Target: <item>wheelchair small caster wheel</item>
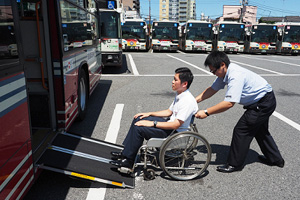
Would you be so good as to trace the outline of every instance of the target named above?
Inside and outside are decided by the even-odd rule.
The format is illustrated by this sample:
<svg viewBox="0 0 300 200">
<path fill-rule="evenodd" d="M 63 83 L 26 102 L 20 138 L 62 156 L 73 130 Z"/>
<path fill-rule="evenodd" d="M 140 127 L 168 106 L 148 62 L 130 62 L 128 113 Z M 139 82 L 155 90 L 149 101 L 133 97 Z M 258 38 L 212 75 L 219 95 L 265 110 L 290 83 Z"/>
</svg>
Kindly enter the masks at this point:
<svg viewBox="0 0 300 200">
<path fill-rule="evenodd" d="M 152 169 L 145 169 L 144 171 L 143 178 L 144 176 L 144 180 L 151 180 L 155 179 L 155 171 Z"/>
</svg>

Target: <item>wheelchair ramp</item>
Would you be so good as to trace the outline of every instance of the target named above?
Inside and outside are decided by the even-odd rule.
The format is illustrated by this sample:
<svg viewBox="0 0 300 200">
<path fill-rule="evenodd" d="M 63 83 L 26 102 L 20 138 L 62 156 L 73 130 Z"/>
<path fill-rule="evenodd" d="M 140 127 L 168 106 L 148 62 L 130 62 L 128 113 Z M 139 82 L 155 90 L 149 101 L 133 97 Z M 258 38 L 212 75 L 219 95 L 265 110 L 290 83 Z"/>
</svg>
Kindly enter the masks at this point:
<svg viewBox="0 0 300 200">
<path fill-rule="evenodd" d="M 125 187 L 134 188 L 134 178 L 129 175 L 123 174 L 117 171 L 117 168 L 109 163 L 111 160 L 111 151 L 119 151 L 123 149 L 123 147 L 118 145 L 99 140 L 89 138 L 69 133 L 60 133 L 44 153 L 37 163 L 40 168 L 57 172 L 72 176 L 103 183 L 125 188 Z"/>
</svg>

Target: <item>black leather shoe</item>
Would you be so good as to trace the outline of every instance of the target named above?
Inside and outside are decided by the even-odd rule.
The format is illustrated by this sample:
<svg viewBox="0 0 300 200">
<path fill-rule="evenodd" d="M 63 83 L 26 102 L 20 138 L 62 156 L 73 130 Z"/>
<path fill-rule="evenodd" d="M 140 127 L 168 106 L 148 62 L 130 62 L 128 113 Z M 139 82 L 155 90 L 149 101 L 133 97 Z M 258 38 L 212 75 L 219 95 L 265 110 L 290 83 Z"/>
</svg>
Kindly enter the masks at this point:
<svg viewBox="0 0 300 200">
<path fill-rule="evenodd" d="M 124 159 L 126 157 L 122 155 L 122 152 L 111 152 L 112 157 L 113 155 L 112 160 Z"/>
<path fill-rule="evenodd" d="M 271 166 L 276 166 L 282 168 L 283 168 L 285 163 L 284 159 L 280 160 L 281 161 L 272 162 L 268 160 L 265 156 L 261 155 L 259 155 L 258 158 L 260 161 L 261 162 L 264 164 Z"/>
<path fill-rule="evenodd" d="M 117 166 L 117 167 L 121 167 L 132 168 L 134 163 L 133 161 L 125 158 L 125 159 L 120 160 L 110 161 L 111 164 Z"/>
<path fill-rule="evenodd" d="M 219 166 L 217 167 L 217 171 L 225 173 L 229 173 L 237 171 L 240 171 L 244 168 L 242 167 L 235 167 L 228 164 L 224 164 L 226 165 Z"/>
</svg>

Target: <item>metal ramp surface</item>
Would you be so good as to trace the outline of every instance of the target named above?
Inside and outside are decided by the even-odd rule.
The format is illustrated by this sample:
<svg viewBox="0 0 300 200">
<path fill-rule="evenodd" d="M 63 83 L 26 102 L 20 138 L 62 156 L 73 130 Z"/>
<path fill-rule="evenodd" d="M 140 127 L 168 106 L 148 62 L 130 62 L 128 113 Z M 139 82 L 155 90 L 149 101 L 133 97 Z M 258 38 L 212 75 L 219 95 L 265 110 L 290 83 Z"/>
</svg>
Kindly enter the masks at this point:
<svg viewBox="0 0 300 200">
<path fill-rule="evenodd" d="M 109 163 L 111 160 L 111 151 L 120 151 L 124 148 L 122 146 L 103 141 L 68 133 L 59 133 L 52 143 L 44 153 L 37 163 L 41 168 L 85 179 L 122 187 L 134 188 L 134 177 L 118 172 L 117 167 Z"/>
</svg>

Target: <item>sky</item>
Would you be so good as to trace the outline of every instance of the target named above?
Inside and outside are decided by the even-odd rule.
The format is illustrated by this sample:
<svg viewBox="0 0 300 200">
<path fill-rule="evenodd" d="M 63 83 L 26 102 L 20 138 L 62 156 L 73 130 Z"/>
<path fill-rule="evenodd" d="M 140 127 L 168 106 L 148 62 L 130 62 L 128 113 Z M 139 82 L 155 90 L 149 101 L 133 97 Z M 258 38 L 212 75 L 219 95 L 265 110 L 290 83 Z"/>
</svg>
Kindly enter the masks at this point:
<svg viewBox="0 0 300 200">
<path fill-rule="evenodd" d="M 257 11 L 257 18 L 266 17 L 273 17 L 296 16 L 300 16 L 300 0 L 248 0 L 248 5 L 253 6 L 257 6 L 258 10 Z M 208 16 L 213 19 L 217 18 L 222 16 L 223 10 L 223 5 L 241 5 L 240 0 L 196 0 L 196 13 L 197 19 L 200 19 L 201 13 L 203 12 L 205 16 Z M 149 17 L 149 1 L 151 6 L 151 19 L 159 19 L 159 0 L 144 0 L 140 0 L 140 10 L 142 18 Z"/>
</svg>

